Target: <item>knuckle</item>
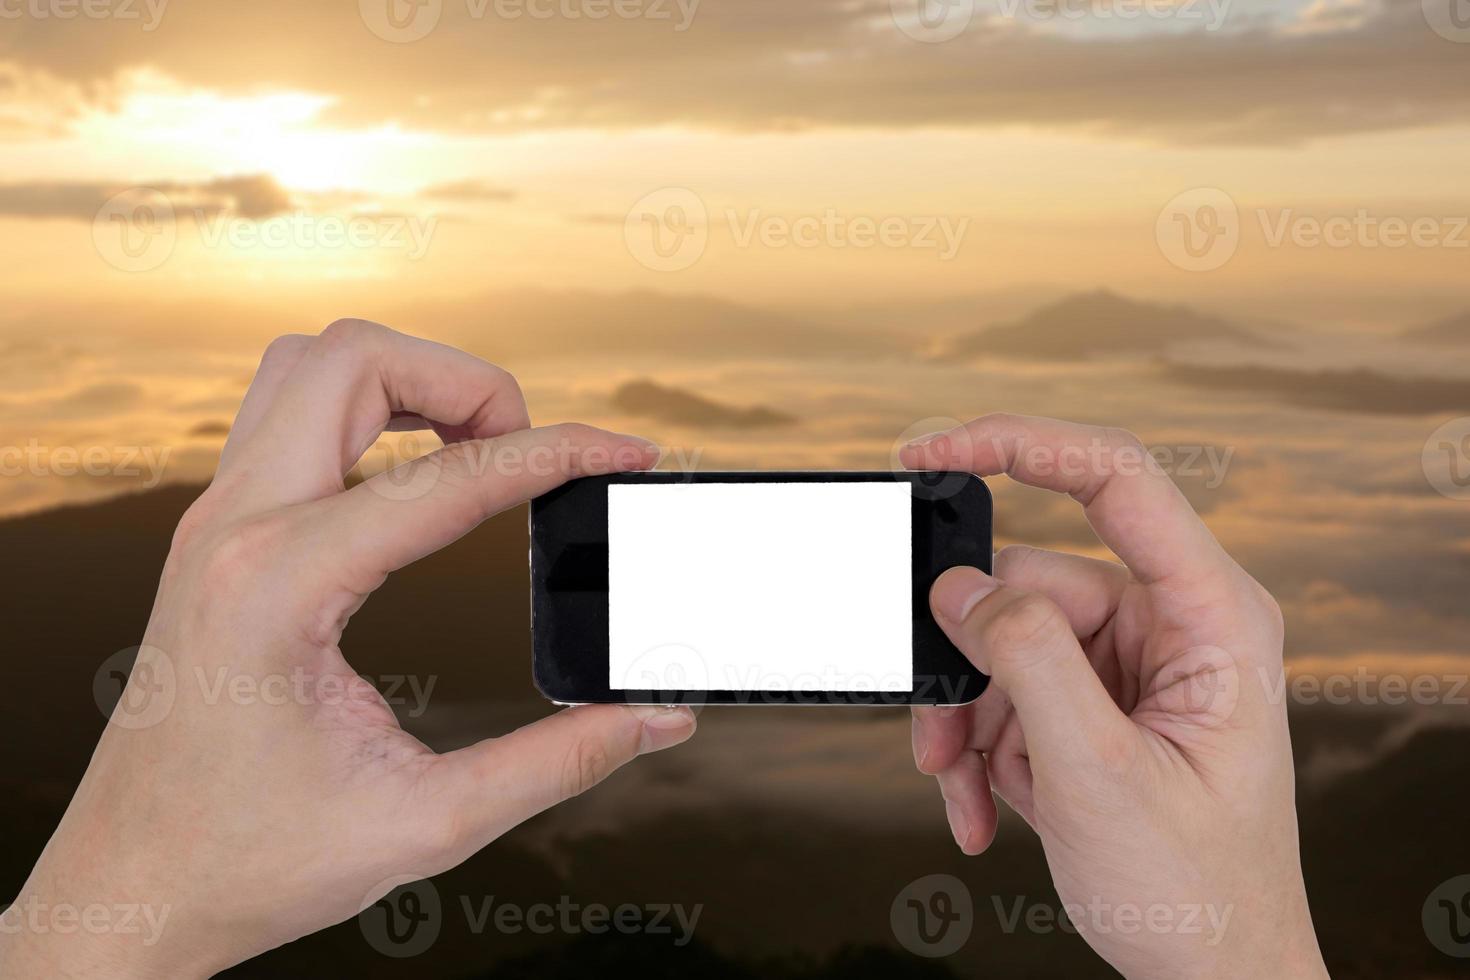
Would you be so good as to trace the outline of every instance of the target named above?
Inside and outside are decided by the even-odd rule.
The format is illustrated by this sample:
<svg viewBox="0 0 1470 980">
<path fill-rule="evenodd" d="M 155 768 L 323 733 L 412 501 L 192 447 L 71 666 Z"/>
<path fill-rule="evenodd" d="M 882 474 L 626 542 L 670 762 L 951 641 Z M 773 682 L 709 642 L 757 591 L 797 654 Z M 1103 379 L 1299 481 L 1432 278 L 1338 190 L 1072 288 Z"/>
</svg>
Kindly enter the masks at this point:
<svg viewBox="0 0 1470 980">
<path fill-rule="evenodd" d="M 1131 733 L 1127 729 L 1111 727 L 1089 736 L 1089 744 L 1093 762 L 1101 772 L 1108 774 L 1110 779 L 1116 782 L 1118 776 L 1132 773 L 1136 770 L 1138 745 L 1135 739 L 1128 737 Z"/>
<path fill-rule="evenodd" d="M 178 555 L 191 549 L 214 518 L 217 508 L 213 495 L 206 491 L 187 508 L 176 527 L 172 538 L 170 552 L 171 556 Z"/>
<path fill-rule="evenodd" d="M 996 553 L 993 563 L 996 576 L 1003 578 L 1008 574 L 1015 575 L 1018 571 L 1028 568 L 1036 559 L 1039 550 L 1030 546 L 1014 544 L 1005 547 Z"/>
<path fill-rule="evenodd" d="M 213 537 L 203 558 L 200 570 L 202 580 L 215 585 L 223 585 L 239 581 L 242 577 L 251 576 L 279 559 L 280 543 L 284 538 L 273 520 L 258 520 L 234 526 Z"/>
<path fill-rule="evenodd" d="M 599 430 L 589 424 L 577 422 L 567 422 L 558 424 L 552 427 L 552 431 L 559 440 L 575 444 L 581 444 L 589 441 L 595 437 Z"/>
<path fill-rule="evenodd" d="M 429 815 L 420 832 L 420 838 L 428 854 L 458 854 L 472 838 L 472 820 L 464 807 L 450 804 L 428 808 Z"/>
<path fill-rule="evenodd" d="M 1013 413 L 1003 412 L 993 412 L 978 417 L 966 424 L 966 428 L 1004 428 L 1012 426 L 1021 421 L 1021 417 Z"/>
<path fill-rule="evenodd" d="M 492 471 L 499 476 L 515 476 L 521 463 L 493 440 L 468 440 L 443 447 L 421 460 L 404 465 L 423 465 L 437 467 L 435 486 L 441 486 L 472 512 L 471 516 L 480 519 L 489 518 L 497 509 L 493 504 L 493 481 L 485 479 Z"/>
<path fill-rule="evenodd" d="M 322 342 L 332 348 L 365 346 L 375 341 L 387 331 L 386 327 L 371 321 L 353 318 L 342 318 L 332 322 L 323 329 L 319 337 Z"/>
<path fill-rule="evenodd" d="M 580 795 L 602 781 L 611 771 L 611 757 L 605 744 L 596 738 L 585 737 L 575 740 L 568 750 L 561 769 L 559 790 L 562 798 L 567 799 Z"/>
<path fill-rule="evenodd" d="M 1060 613 L 1052 602 L 1039 594 L 1023 593 L 1004 605 L 986 625 L 983 635 L 995 659 L 1008 659 L 1028 663 L 1052 647 L 1060 635 L 1061 625 Z"/>
<path fill-rule="evenodd" d="M 1124 450 L 1131 452 L 1143 452 L 1145 448 L 1143 441 L 1129 429 L 1113 426 L 1103 428 L 1103 439 L 1106 445 L 1115 451 Z"/>
<path fill-rule="evenodd" d="M 445 446 L 435 452 L 437 461 L 442 470 L 442 475 L 452 480 L 469 482 L 482 473 L 487 457 L 493 453 L 493 443 L 487 440 L 466 440 Z"/>
<path fill-rule="evenodd" d="M 495 387 L 503 390 L 505 396 L 524 402 L 524 392 L 516 376 L 508 370 L 497 365 L 491 364 L 490 368 L 495 379 Z"/>
<path fill-rule="evenodd" d="M 1284 636 L 1285 628 L 1284 614 L 1281 605 L 1269 591 L 1253 578 L 1247 576 L 1251 602 L 1257 609 L 1274 636 Z"/>
<path fill-rule="evenodd" d="M 289 364 L 299 358 L 311 344 L 312 338 L 298 334 L 287 334 L 275 338 L 267 345 L 261 359 L 261 367 Z"/>
</svg>

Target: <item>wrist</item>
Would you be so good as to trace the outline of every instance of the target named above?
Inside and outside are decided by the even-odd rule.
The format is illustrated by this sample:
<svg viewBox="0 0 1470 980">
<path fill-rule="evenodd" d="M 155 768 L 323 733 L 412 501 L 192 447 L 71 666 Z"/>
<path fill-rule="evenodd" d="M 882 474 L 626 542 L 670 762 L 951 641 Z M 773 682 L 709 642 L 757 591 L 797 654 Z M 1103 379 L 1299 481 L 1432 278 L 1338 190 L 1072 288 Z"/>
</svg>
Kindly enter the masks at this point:
<svg viewBox="0 0 1470 980">
<path fill-rule="evenodd" d="M 197 903 L 186 892 L 147 872 L 161 863 L 156 856 L 146 858 L 122 845 L 69 811 L 20 893 L 0 918 L 0 977 L 116 978 L 206 977 L 231 964 L 210 960 L 208 944 L 189 924 Z M 116 859 L 131 850 L 131 858 Z"/>
<path fill-rule="evenodd" d="M 207 977 L 211 972 L 185 954 L 186 946 L 167 933 L 167 914 L 157 908 L 122 902 L 110 905 L 100 902 L 75 903 L 46 899 L 33 893 L 23 895 L 0 916 L 0 975 L 19 978 L 57 978 L 61 980 L 102 977 L 129 980 Z"/>
<path fill-rule="evenodd" d="M 1214 969 L 1201 974 L 1201 980 L 1231 980 L 1243 976 L 1271 977 L 1283 980 L 1325 980 L 1329 977 L 1303 896 L 1300 915 L 1293 915 L 1257 931 L 1254 936 L 1241 934 L 1232 951 L 1216 961 Z"/>
</svg>

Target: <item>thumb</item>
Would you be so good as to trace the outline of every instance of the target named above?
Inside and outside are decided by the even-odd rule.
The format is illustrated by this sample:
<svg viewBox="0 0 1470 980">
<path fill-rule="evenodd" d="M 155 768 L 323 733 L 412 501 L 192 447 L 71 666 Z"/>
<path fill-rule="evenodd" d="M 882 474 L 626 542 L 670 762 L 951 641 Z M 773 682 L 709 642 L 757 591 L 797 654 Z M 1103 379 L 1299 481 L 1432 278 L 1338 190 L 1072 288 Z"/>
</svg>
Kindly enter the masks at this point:
<svg viewBox="0 0 1470 980">
<path fill-rule="evenodd" d="M 683 707 L 600 705 L 570 707 L 504 736 L 486 740 L 443 755 L 436 760 L 436 776 L 443 781 L 442 791 L 434 794 L 435 805 L 453 809 L 453 823 L 463 829 L 465 839 L 456 843 L 465 856 L 540 812 L 592 788 L 635 757 L 680 744 L 694 734 L 694 713 Z"/>
<path fill-rule="evenodd" d="M 931 590 L 931 605 L 941 628 L 955 645 L 1008 696 L 1020 719 L 1033 769 L 1070 768 L 1077 764 L 1117 759 L 1137 736 L 1130 722 L 1113 701 L 1080 646 L 1063 611 L 1044 595 L 1013 588 L 975 568 L 957 567 L 942 574 Z"/>
</svg>

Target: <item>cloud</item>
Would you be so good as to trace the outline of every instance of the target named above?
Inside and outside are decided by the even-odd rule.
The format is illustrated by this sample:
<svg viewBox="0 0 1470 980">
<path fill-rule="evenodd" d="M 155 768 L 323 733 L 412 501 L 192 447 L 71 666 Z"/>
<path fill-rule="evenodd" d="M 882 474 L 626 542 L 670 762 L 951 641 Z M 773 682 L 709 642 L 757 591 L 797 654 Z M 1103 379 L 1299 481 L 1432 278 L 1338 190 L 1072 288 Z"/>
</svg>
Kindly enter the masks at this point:
<svg viewBox="0 0 1470 980">
<path fill-rule="evenodd" d="M 660 4 L 670 17 L 545 18 L 496 16 L 497 7 L 446 3 L 431 33 L 412 44 L 386 44 L 363 25 L 356 6 L 263 0 L 250 4 L 174 4 L 160 29 L 150 33 L 125 23 L 37 20 L 26 25 L 25 45 L 0 43 L 0 56 L 73 83 L 103 84 L 144 63 L 185 84 L 238 92 L 269 87 L 334 95 L 333 120 L 351 125 L 501 132 L 563 127 L 617 128 L 668 125 L 771 131 L 823 126 L 956 127 L 1022 124 L 1077 128 L 1192 143 L 1295 143 L 1318 136 L 1470 121 L 1470 58 L 1427 26 L 1419 0 L 1392 0 L 1378 5 L 1320 4 L 1305 20 L 1235 11 L 1217 31 L 1185 18 L 1125 32 L 977 15 L 957 38 L 942 44 L 920 44 L 896 28 L 887 0 L 814 4 L 772 0 L 700 5 L 681 31 L 677 3 Z"/>
<path fill-rule="evenodd" d="M 27 218 L 72 220 L 91 222 L 111 199 L 120 194 L 154 191 L 162 193 L 175 210 L 197 210 L 206 214 L 228 210 L 250 220 L 262 219 L 289 210 L 292 205 L 291 197 L 272 177 L 265 175 L 223 177 L 203 182 L 158 181 L 142 184 L 83 182 L 35 182 L 0 184 L 0 216 Z"/>
<path fill-rule="evenodd" d="M 230 423 L 218 420 L 206 420 L 198 423 L 189 429 L 187 434 L 191 437 L 206 438 L 225 437 L 230 433 L 231 427 Z"/>
<path fill-rule="evenodd" d="M 1183 306 L 1167 306 L 1133 301 L 1103 289 L 1091 293 L 1075 295 L 1045 306 L 1016 321 L 958 336 L 941 345 L 941 357 L 1019 356 L 1044 360 L 1078 360 L 1100 355 L 1163 353 L 1171 346 L 1190 342 L 1227 341 L 1261 347 L 1266 341 L 1218 317 L 1197 313 Z"/>
<path fill-rule="evenodd" d="M 1172 363 L 1165 370 L 1171 380 L 1187 386 L 1264 394 L 1293 405 L 1344 412 L 1395 415 L 1421 415 L 1470 409 L 1470 380 L 1429 377 L 1394 376 L 1367 369 L 1311 371 L 1249 365 L 1225 367 Z"/>
<path fill-rule="evenodd" d="M 145 403 L 146 392 L 139 384 L 112 380 L 93 383 L 38 403 L 30 403 L 17 406 L 26 415 L 51 420 L 106 417 L 137 408 Z"/>
<path fill-rule="evenodd" d="M 1403 339 L 1434 344 L 1460 344 L 1470 340 L 1470 311 L 1462 313 L 1410 329 L 1403 334 Z"/>
<path fill-rule="evenodd" d="M 423 189 L 419 194 L 421 198 L 489 202 L 508 202 L 517 199 L 517 192 L 492 185 L 477 179 L 467 179 L 432 185 Z"/>
<path fill-rule="evenodd" d="M 614 407 L 628 414 L 653 419 L 668 424 L 707 427 L 751 429 L 794 424 L 794 416 L 763 406 L 741 407 L 729 406 L 680 389 L 662 386 L 646 379 L 622 384 L 612 396 Z"/>
</svg>

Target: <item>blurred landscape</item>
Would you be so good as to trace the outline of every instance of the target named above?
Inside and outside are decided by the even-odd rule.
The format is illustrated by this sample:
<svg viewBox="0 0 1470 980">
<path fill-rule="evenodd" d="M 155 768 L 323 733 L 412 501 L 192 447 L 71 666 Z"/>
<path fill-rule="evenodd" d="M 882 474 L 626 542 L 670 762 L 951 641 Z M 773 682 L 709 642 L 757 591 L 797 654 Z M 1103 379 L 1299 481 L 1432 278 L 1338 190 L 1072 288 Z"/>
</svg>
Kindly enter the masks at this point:
<svg viewBox="0 0 1470 980">
<path fill-rule="evenodd" d="M 0 17 L 0 606 L 9 625 L 0 885 L 15 893 L 67 803 L 104 723 L 93 681 L 141 638 L 175 521 L 205 485 L 268 340 L 356 315 L 469 350 L 516 373 L 537 424 L 576 419 L 649 436 L 665 447 L 665 468 L 891 468 L 905 439 L 997 410 L 1124 426 L 1141 435 L 1224 544 L 1284 605 L 1304 861 L 1317 927 L 1334 977 L 1465 976 L 1420 918 L 1431 891 L 1469 869 L 1470 667 L 1470 29 L 1461 0 L 1224 0 L 1196 3 L 885 0 L 633 0 L 598 18 L 590 0 L 531 7 L 450 0 L 213 4 L 29 1 Z M 434 883 L 446 911 L 439 940 L 413 959 L 385 957 L 352 921 L 233 970 L 231 976 L 569 977 L 635 968 L 648 977 L 1063 977 L 1111 975 L 1074 934 L 1007 927 L 1013 905 L 1057 907 L 1039 846 L 1011 813 L 985 856 L 965 860 L 950 841 L 938 792 L 912 768 L 907 712 L 708 709 L 694 742 L 619 773 L 593 793 L 528 823 Z M 342 645 L 353 666 L 378 682 L 410 674 L 430 695 L 398 709 L 405 727 L 440 750 L 509 730 L 550 710 L 530 685 L 525 513 L 517 510 L 392 578 L 352 621 Z M 501 901 L 701 904 L 692 943 L 659 937 L 474 932 L 458 909 L 492 896 Z M 894 933 L 889 908 L 911 881 L 942 872 L 963 880 L 974 902 L 973 934 L 952 957 L 921 959 Z M 995 479 L 997 539 L 1107 557 L 1073 503 Z M 368 449 L 359 476 L 435 448 L 433 437 L 391 433 Z"/>
<path fill-rule="evenodd" d="M 1028 829 L 1007 812 L 996 845 L 981 859 L 966 859 L 951 845 L 933 783 L 912 769 L 906 711 L 706 708 L 694 742 L 616 774 L 600 788 L 517 829 L 462 866 L 434 880 L 445 909 L 443 929 L 432 948 L 410 961 L 390 960 L 371 948 L 355 920 L 230 971 L 237 976 L 403 975 L 514 977 L 574 977 L 635 962 L 652 976 L 1087 976 L 1110 974 L 1074 935 L 1003 930 L 1012 903 L 1057 905 L 1041 853 Z M 1292 718 L 1298 769 L 1304 859 L 1317 925 L 1334 977 L 1460 975 L 1425 939 L 1418 909 L 1431 888 L 1470 861 L 1462 814 L 1470 779 L 1464 709 L 1295 705 Z M 5 713 L 7 743 L 33 747 L 14 753 L 2 777 L 7 806 L 4 878 L 16 890 L 65 805 L 105 721 L 91 693 L 100 661 L 141 633 L 171 528 L 198 488 L 185 486 L 0 523 L 0 545 L 26 577 L 6 584 L 18 610 L 12 690 L 23 691 Z M 523 509 L 500 515 L 454 546 L 398 574 L 353 621 L 342 644 L 362 674 L 385 679 L 408 673 L 437 680 L 425 712 L 412 702 L 398 711 L 407 729 L 441 751 L 511 729 L 550 710 L 530 686 Z M 476 935 L 459 909 L 459 900 L 555 904 L 563 894 L 579 902 L 702 904 L 694 943 L 677 947 L 666 937 Z M 921 960 L 898 947 L 889 926 L 889 903 L 911 879 L 942 871 L 965 881 L 975 904 L 974 930 L 964 950 L 944 961 Z M 270 792 L 270 773 L 259 774 L 261 792 Z"/>
</svg>

